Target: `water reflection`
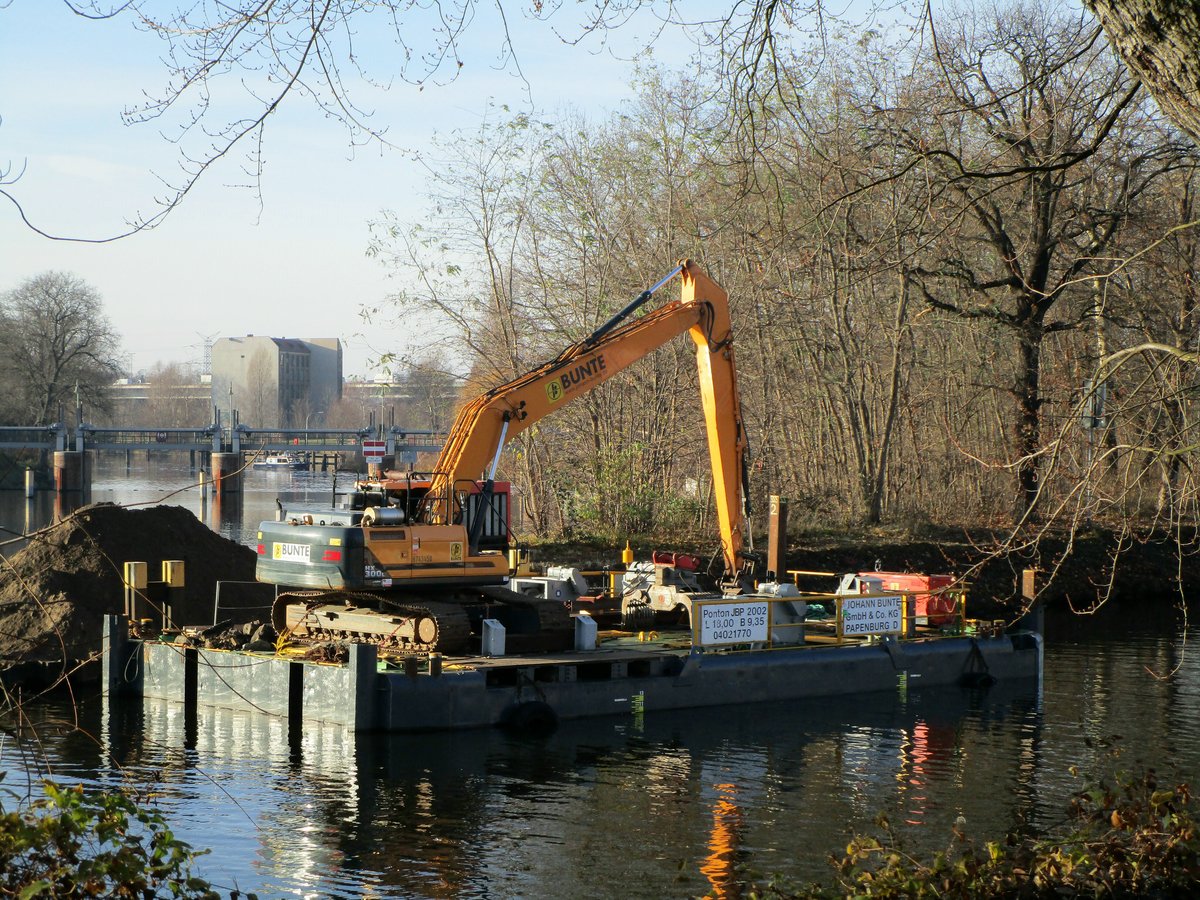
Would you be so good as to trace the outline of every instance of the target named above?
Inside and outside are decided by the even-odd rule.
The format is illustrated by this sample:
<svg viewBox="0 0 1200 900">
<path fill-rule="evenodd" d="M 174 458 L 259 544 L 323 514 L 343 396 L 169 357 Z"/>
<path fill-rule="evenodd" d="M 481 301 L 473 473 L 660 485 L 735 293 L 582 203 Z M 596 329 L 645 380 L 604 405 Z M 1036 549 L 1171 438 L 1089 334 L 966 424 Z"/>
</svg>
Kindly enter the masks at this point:
<svg viewBox="0 0 1200 900">
<path fill-rule="evenodd" d="M 708 854 L 699 869 L 712 887 L 708 893 L 722 900 L 741 897 L 741 886 L 738 861 L 742 843 L 741 838 L 746 825 L 746 814 L 738 800 L 736 786 L 730 783 L 721 783 L 713 786 L 718 796 L 712 808 L 712 823 L 708 846 Z"/>
<path fill-rule="evenodd" d="M 35 710 L 39 741 L 23 756 L 10 741 L 0 756 L 10 786 L 49 765 L 60 779 L 149 786 L 182 838 L 212 851 L 201 870 L 219 884 L 271 896 L 396 897 L 636 897 L 744 894 L 746 881 L 778 872 L 802 882 L 828 879 L 827 856 L 885 812 L 914 854 L 945 848 L 955 819 L 964 816 L 969 833 L 993 838 L 1025 822 L 1044 827 L 1060 822 L 1066 799 L 1082 785 L 1067 770 L 1101 771 L 1113 751 L 1115 734 L 1130 766 L 1139 758 L 1195 776 L 1200 767 L 1200 664 L 1178 638 L 1178 623 L 1169 613 L 1116 605 L 1092 620 L 1049 615 L 1045 686 L 999 684 L 988 690 L 930 690 L 911 685 L 902 693 L 568 722 L 545 738 L 522 738 L 491 731 L 413 736 L 351 735 L 339 728 L 307 724 L 298 735 L 281 719 L 209 708 L 189 718 L 179 705 L 152 702 L 112 711 L 86 703 L 79 730 L 49 725 L 53 718 L 73 722 L 69 707 Z M 186 467 L 182 473 L 98 478 L 93 499 L 151 503 L 185 478 L 189 488 L 171 498 L 226 534 L 246 543 L 260 519 L 273 517 L 276 495 L 286 502 L 317 499 L 333 485 L 328 473 L 250 473 L 239 509 L 205 507 Z M 27 516 L 23 497 L 0 496 L 5 527 L 17 529 Z M 50 515 L 45 494 L 35 497 L 33 518 Z M 1168 681 L 1151 675 L 1178 670 Z"/>
<path fill-rule="evenodd" d="M 778 871 L 807 881 L 825 876 L 825 855 L 843 843 L 847 829 L 867 827 L 877 811 L 919 811 L 917 843 L 942 844 L 956 815 L 1011 822 L 1024 801 L 1007 788 L 1025 764 L 1019 730 L 997 728 L 997 723 L 1038 719 L 1035 693 L 993 690 L 989 695 L 951 691 L 901 702 L 889 695 L 850 703 L 800 703 L 648 716 L 640 730 L 627 718 L 568 723 L 547 738 L 519 738 L 492 731 L 417 736 L 353 735 L 337 727 L 308 724 L 297 741 L 283 718 L 206 708 L 189 719 L 181 705 L 152 701 L 128 709 L 85 708 L 83 725 L 96 739 L 48 742 L 58 774 L 108 784 L 149 784 L 181 836 L 213 851 L 203 868 L 214 879 L 272 895 L 362 896 L 611 896 L 617 882 L 625 896 L 742 895 L 747 879 Z M 963 766 L 976 755 L 989 761 L 992 779 L 966 787 Z"/>
<path fill-rule="evenodd" d="M 1069 644 L 1047 658 L 1047 687 L 997 685 L 989 690 L 911 690 L 907 693 L 766 705 L 571 722 L 545 738 L 516 737 L 493 731 L 409 736 L 350 734 L 337 727 L 306 724 L 301 734 L 290 733 L 285 718 L 204 708 L 190 719 L 179 705 L 148 701 L 131 709 L 83 708 L 82 732 L 41 734 L 41 747 L 59 777 L 151 786 L 183 839 L 212 849 L 202 868 L 215 881 L 270 895 L 418 897 L 742 896 L 748 880 L 778 872 L 803 882 L 828 878 L 826 857 L 885 812 L 914 853 L 943 849 L 956 818 L 964 816 L 970 833 L 995 837 L 1024 822 L 1045 826 L 1061 821 L 1065 800 L 1081 784 L 1067 772 L 1072 763 L 1100 762 L 1105 752 L 1087 737 L 1125 727 L 1130 754 L 1147 754 L 1179 722 L 1194 722 L 1194 664 L 1176 688 L 1138 675 L 1144 659 L 1163 659 L 1162 639 L 1146 637 L 1103 645 Z M 1180 762 L 1195 768 L 1200 745 L 1194 728 L 1172 738 L 1189 754 Z M 3 759 L 13 781 L 26 767 L 8 748 Z M 1100 688 L 1111 677 L 1127 688 L 1119 697 Z M 1099 693 L 1107 699 L 1093 708 L 1086 699 Z"/>
</svg>

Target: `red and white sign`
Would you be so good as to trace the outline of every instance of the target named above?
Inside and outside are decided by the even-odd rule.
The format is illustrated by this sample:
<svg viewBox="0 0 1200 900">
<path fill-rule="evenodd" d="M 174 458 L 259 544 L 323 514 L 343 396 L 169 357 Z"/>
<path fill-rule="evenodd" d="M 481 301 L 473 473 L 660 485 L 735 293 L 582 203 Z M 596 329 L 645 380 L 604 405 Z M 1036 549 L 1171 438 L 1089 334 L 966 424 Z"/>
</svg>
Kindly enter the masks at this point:
<svg viewBox="0 0 1200 900">
<path fill-rule="evenodd" d="M 382 440 L 364 440 L 362 444 L 362 450 L 364 458 L 369 461 L 374 460 L 382 460 L 385 454 L 386 448 L 386 442 Z"/>
</svg>

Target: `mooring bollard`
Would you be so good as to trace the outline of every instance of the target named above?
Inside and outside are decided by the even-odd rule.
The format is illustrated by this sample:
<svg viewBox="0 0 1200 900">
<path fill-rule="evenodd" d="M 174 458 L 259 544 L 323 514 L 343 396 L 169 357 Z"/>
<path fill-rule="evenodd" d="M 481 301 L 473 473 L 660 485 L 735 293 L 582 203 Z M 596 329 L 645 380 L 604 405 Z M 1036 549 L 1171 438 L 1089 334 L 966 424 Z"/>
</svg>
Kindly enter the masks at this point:
<svg viewBox="0 0 1200 900">
<path fill-rule="evenodd" d="M 32 468 L 27 467 L 25 471 L 25 495 L 26 499 L 35 497 L 36 489 L 36 482 L 35 473 Z"/>
</svg>

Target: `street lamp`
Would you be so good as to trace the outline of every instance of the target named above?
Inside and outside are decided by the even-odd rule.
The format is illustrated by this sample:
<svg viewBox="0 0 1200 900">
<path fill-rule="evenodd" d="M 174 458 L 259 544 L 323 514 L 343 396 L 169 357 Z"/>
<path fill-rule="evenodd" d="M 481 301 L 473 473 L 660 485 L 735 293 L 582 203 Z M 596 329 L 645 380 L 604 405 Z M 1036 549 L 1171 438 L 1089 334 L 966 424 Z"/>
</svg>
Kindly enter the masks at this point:
<svg viewBox="0 0 1200 900">
<path fill-rule="evenodd" d="M 323 415 L 326 411 L 322 410 L 318 411 L 309 412 L 306 416 L 304 424 L 304 442 L 307 448 L 308 440 L 308 433 L 309 421 L 313 415 Z"/>
<path fill-rule="evenodd" d="M 322 415 L 326 412 L 323 410 L 319 411 L 313 411 L 308 413 L 305 418 L 304 425 L 304 446 L 305 460 L 308 464 L 308 470 L 311 471 L 313 466 L 313 455 L 311 451 L 308 447 L 309 439 L 308 430 L 310 418 L 314 415 Z M 306 488 L 306 499 L 307 497 L 307 486 Z"/>
</svg>

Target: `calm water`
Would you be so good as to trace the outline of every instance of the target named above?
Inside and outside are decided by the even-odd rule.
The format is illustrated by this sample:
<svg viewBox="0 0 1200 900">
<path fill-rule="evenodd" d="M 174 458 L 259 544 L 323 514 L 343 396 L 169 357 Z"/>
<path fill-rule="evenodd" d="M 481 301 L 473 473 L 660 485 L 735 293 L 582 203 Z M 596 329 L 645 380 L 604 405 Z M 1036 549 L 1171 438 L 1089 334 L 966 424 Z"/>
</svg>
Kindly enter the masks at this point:
<svg viewBox="0 0 1200 900">
<path fill-rule="evenodd" d="M 334 489 L 343 490 L 351 486 L 353 475 L 339 472 L 337 486 L 332 472 L 300 472 L 247 469 L 244 475 L 241 503 L 218 505 L 201 492 L 198 473 L 189 470 L 185 454 L 172 454 L 170 459 L 138 453 L 127 470 L 123 454 L 106 453 L 99 456 L 94 468 L 90 501 L 140 506 L 164 503 L 189 509 L 202 521 L 229 539 L 252 546 L 258 522 L 276 517 L 276 498 L 285 504 L 329 505 L 332 501 Z M 56 509 L 54 492 L 40 492 L 32 500 L 26 500 L 22 491 L 0 491 L 0 529 L 15 536 L 52 522 Z M 80 503 L 80 495 L 74 494 L 58 502 L 60 512 Z"/>
<path fill-rule="evenodd" d="M 40 709 L 34 717 L 39 747 L 9 739 L 0 752 L 10 791 L 48 768 L 59 779 L 153 787 L 157 800 L 183 839 L 212 850 L 200 868 L 215 883 L 271 896 L 356 897 L 688 897 L 709 892 L 736 897 L 745 878 L 778 872 L 803 880 L 827 878 L 826 855 L 884 811 L 914 849 L 943 848 L 960 813 L 977 836 L 993 837 L 1025 819 L 1041 826 L 1059 823 L 1067 796 L 1081 785 L 1067 769 L 1104 770 L 1115 745 L 1125 765 L 1147 762 L 1194 780 L 1200 768 L 1200 662 L 1169 609 L 1155 613 L 1115 605 L 1099 618 L 1049 617 L 1044 685 L 995 686 L 988 692 L 908 689 L 908 693 L 565 723 L 548 738 L 519 738 L 496 732 L 359 738 L 333 727 L 309 726 L 302 740 L 290 743 L 286 723 L 256 715 L 204 709 L 188 724 L 179 706 L 147 701 L 141 709 L 110 713 L 92 698 L 83 703 L 77 728 L 58 725 L 73 715 L 67 707 Z M 329 476 L 257 472 L 247 486 L 244 520 L 216 525 L 238 540 L 273 512 L 276 493 L 286 502 L 328 488 Z M 190 480 L 189 473 L 141 475 L 127 482 L 123 466 L 98 478 L 92 498 L 136 503 Z M 14 528 L 9 497 L 0 495 L 5 527 Z M 197 499 L 175 501 L 205 515 Z"/>
</svg>

